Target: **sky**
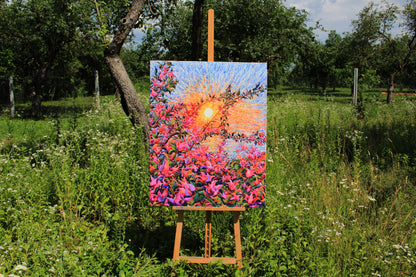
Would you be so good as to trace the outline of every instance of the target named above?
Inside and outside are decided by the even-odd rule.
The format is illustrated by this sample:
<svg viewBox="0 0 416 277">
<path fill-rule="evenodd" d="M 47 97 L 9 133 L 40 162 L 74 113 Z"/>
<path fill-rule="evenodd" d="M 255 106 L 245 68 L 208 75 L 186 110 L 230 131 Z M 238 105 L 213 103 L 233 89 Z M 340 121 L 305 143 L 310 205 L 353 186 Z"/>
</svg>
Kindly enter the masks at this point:
<svg viewBox="0 0 416 277">
<path fill-rule="evenodd" d="M 309 14 L 309 26 L 315 26 L 315 22 L 317 21 L 329 32 L 331 30 L 336 30 L 341 36 L 343 32 L 352 32 L 352 20 L 357 19 L 358 17 L 358 13 L 366 6 L 370 3 L 370 0 L 286 0 L 284 4 L 290 7 L 294 6 L 298 9 L 305 9 Z M 324 42 L 327 37 L 327 32 L 316 31 L 317 39 Z M 397 4 L 401 9 L 406 4 L 407 0 L 390 0 L 386 2 Z M 374 0 L 375 3 L 382 3 L 382 0 Z"/>
</svg>

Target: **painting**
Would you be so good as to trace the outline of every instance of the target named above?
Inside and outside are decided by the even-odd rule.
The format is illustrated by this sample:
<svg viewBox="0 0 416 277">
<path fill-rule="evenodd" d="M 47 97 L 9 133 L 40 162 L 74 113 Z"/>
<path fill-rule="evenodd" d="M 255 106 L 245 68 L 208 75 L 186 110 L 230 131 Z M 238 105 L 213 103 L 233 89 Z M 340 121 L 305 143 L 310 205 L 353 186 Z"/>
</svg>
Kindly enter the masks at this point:
<svg viewBox="0 0 416 277">
<path fill-rule="evenodd" d="M 229 207 L 265 207 L 265 201 L 267 118 L 267 99 L 266 95 L 267 79 L 267 65 L 263 63 L 195 62 L 171 61 L 151 61 L 150 70 L 150 206 Z"/>
</svg>

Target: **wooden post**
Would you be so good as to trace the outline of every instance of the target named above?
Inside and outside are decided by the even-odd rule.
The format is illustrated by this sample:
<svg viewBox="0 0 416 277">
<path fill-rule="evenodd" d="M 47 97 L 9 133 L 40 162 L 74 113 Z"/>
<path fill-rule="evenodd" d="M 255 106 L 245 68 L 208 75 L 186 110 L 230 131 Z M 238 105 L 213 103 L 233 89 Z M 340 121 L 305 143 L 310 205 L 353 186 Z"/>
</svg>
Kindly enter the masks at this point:
<svg viewBox="0 0 416 277">
<path fill-rule="evenodd" d="M 13 76 L 11 75 L 9 79 L 9 91 L 10 97 L 11 113 L 11 118 L 14 118 L 15 116 L 15 101 L 13 87 Z"/>
<path fill-rule="evenodd" d="M 236 254 L 236 262 L 239 269 L 240 269 L 243 267 L 242 260 L 242 252 L 241 239 L 240 226 L 240 222 L 239 215 L 240 215 L 239 211 L 235 211 L 233 212 L 234 230 Z"/>
<path fill-rule="evenodd" d="M 96 97 L 97 109 L 99 112 L 100 108 L 100 97 L 99 80 L 99 73 L 97 69 L 95 72 L 95 93 Z"/>
<path fill-rule="evenodd" d="M 205 252 L 204 257 L 207 258 L 211 257 L 211 247 L 212 221 L 212 212 L 210 211 L 206 211 L 206 215 L 205 232 Z"/>
<path fill-rule="evenodd" d="M 209 9 L 208 12 L 208 62 L 213 62 L 214 60 L 214 11 L 213 9 Z"/>
<path fill-rule="evenodd" d="M 184 210 L 179 210 L 178 212 L 178 216 L 176 230 L 175 240 L 173 257 L 173 261 L 175 261 L 179 260 L 179 254 L 181 242 L 182 233 L 184 216 Z"/>
<path fill-rule="evenodd" d="M 356 106 L 357 104 L 358 87 L 358 68 L 355 68 L 354 71 L 354 79 L 353 96 L 353 106 Z"/>
</svg>

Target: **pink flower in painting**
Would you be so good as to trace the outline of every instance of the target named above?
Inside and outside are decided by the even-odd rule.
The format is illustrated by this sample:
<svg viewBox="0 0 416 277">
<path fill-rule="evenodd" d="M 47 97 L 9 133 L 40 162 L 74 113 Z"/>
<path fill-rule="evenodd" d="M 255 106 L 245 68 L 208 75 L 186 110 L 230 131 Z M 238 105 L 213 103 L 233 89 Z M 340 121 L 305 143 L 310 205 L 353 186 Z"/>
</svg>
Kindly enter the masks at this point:
<svg viewBox="0 0 416 277">
<path fill-rule="evenodd" d="M 208 196 L 216 196 L 218 194 L 219 190 L 222 186 L 223 185 L 216 185 L 217 181 L 218 180 L 216 180 L 212 181 L 207 187 L 206 185 L 206 191 Z"/>
<path fill-rule="evenodd" d="M 188 143 L 184 141 L 185 142 L 180 142 L 178 146 L 178 150 L 180 151 L 184 151 L 189 148 L 189 144 Z"/>
<path fill-rule="evenodd" d="M 238 180 L 234 181 L 231 181 L 231 180 L 227 183 L 228 185 L 228 187 L 230 191 L 234 191 L 237 187 L 238 183 Z"/>
<path fill-rule="evenodd" d="M 254 174 L 254 170 L 248 169 L 246 171 L 246 177 L 249 178 L 253 176 Z"/>
<path fill-rule="evenodd" d="M 180 181 L 181 186 L 184 192 L 184 195 L 187 197 L 193 196 L 191 195 L 193 194 L 195 190 L 195 186 L 194 186 L 186 181 L 185 179 L 184 179 Z"/>
</svg>

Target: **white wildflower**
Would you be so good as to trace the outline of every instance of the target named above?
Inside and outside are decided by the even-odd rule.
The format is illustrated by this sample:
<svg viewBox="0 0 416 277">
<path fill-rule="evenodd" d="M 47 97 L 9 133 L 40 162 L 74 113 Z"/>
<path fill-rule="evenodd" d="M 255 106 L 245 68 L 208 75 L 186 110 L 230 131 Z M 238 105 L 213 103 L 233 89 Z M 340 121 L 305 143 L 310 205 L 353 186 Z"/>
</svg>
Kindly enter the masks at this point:
<svg viewBox="0 0 416 277">
<path fill-rule="evenodd" d="M 15 268 L 16 271 L 23 271 L 27 270 L 27 267 L 23 265 L 17 265 Z"/>
</svg>

